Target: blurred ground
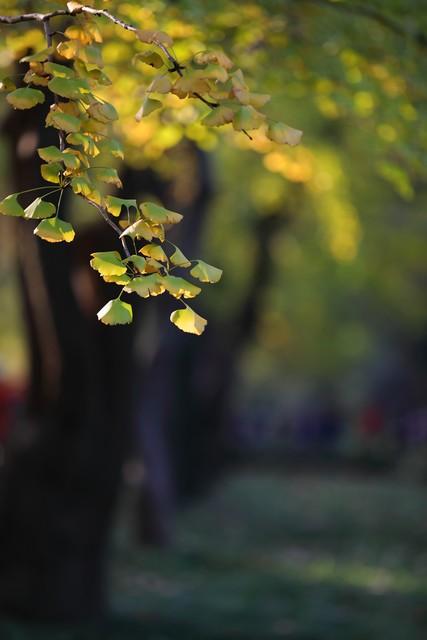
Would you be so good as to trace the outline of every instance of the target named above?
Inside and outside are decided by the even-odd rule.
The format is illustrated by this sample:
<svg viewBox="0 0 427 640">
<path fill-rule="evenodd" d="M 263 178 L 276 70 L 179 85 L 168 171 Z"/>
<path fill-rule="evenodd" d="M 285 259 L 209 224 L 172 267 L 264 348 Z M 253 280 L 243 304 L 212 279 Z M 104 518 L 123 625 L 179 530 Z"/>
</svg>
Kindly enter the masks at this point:
<svg viewBox="0 0 427 640">
<path fill-rule="evenodd" d="M 126 518 L 128 505 L 124 507 L 115 535 L 114 576 L 114 617 L 102 625 L 65 629 L 0 623 L 0 639 L 5 640 L 205 640 L 289 638 L 295 640 L 423 640 L 427 637 L 427 524 L 425 489 L 396 479 L 319 472 L 283 474 L 252 470 L 241 472 L 227 479 L 203 505 L 179 516 L 177 538 L 173 549 L 141 552 L 129 540 Z"/>
</svg>

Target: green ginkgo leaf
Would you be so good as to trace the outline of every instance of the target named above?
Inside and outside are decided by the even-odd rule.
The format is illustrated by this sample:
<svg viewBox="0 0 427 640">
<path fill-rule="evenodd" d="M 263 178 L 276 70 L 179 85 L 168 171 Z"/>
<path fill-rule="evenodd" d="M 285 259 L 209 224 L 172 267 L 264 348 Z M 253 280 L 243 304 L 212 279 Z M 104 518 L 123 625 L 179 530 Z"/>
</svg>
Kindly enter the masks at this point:
<svg viewBox="0 0 427 640">
<path fill-rule="evenodd" d="M 249 105 L 240 107 L 236 113 L 233 120 L 233 125 L 234 129 L 238 131 L 258 129 L 265 121 L 265 115 L 259 112 L 251 106 Z"/>
<path fill-rule="evenodd" d="M 101 274 L 101 276 L 119 276 L 125 274 L 127 269 L 126 265 L 123 264 L 120 254 L 116 251 L 110 251 L 108 252 L 97 252 L 91 254 L 92 258 L 90 262 L 90 266 Z"/>
<path fill-rule="evenodd" d="M 54 111 L 49 113 L 46 119 L 46 126 L 52 126 L 57 129 L 65 131 L 67 133 L 74 133 L 79 131 L 81 127 L 81 122 L 78 117 L 58 111 Z"/>
<path fill-rule="evenodd" d="M 41 91 L 37 89 L 29 88 L 18 88 L 10 93 L 6 96 L 6 100 L 16 109 L 28 109 L 32 108 L 38 104 L 41 104 L 45 102 L 45 94 Z"/>
<path fill-rule="evenodd" d="M 138 112 L 136 113 L 135 118 L 138 123 L 142 118 L 149 115 L 149 114 L 162 107 L 163 103 L 159 100 L 153 99 L 147 96 Z"/>
<path fill-rule="evenodd" d="M 40 170 L 42 177 L 47 181 L 56 184 L 60 184 L 60 176 L 63 170 L 62 164 L 55 162 L 52 163 L 46 164 L 41 165 Z"/>
<path fill-rule="evenodd" d="M 22 63 L 27 62 L 42 62 L 46 61 L 53 52 L 53 47 L 51 46 L 49 47 L 44 49 L 40 51 L 30 55 L 24 57 L 20 59 L 21 64 Z"/>
<path fill-rule="evenodd" d="M 97 314 L 98 320 L 107 325 L 122 325 L 131 323 L 133 318 L 133 313 L 131 305 L 117 298 L 118 299 L 110 300 Z"/>
<path fill-rule="evenodd" d="M 163 249 L 160 245 L 156 244 L 147 244 L 140 249 L 140 253 L 146 256 L 162 262 L 167 262 L 168 260 L 167 256 Z"/>
<path fill-rule="evenodd" d="M 141 62 L 146 64 L 154 68 L 160 68 L 165 64 L 162 58 L 157 52 L 151 51 L 146 51 L 138 53 L 133 57 L 133 62 Z"/>
<path fill-rule="evenodd" d="M 67 242 L 72 242 L 75 236 L 75 232 L 71 224 L 56 217 L 42 220 L 34 231 L 34 234 L 48 242 L 55 243 L 64 241 Z"/>
<path fill-rule="evenodd" d="M 0 203 L 0 212 L 4 215 L 15 217 L 24 217 L 25 213 L 24 209 L 19 203 L 17 199 L 19 194 L 11 194 L 4 199 Z"/>
<path fill-rule="evenodd" d="M 141 256 L 135 255 L 131 255 L 130 257 L 125 260 L 125 262 L 130 262 L 133 266 L 139 273 L 143 274 L 147 271 L 145 271 L 146 265 L 146 259 Z"/>
<path fill-rule="evenodd" d="M 178 223 L 182 220 L 183 216 L 176 212 L 167 209 L 161 206 L 154 203 L 146 202 L 148 203 L 142 203 L 139 205 L 142 213 L 145 218 L 149 220 L 155 224 L 174 224 Z"/>
<path fill-rule="evenodd" d="M 269 125 L 267 132 L 267 137 L 271 140 L 277 143 L 282 144 L 287 144 L 291 146 L 295 146 L 299 144 L 302 138 L 303 132 L 297 129 L 292 128 L 285 124 L 280 122 L 276 122 Z"/>
<path fill-rule="evenodd" d="M 44 70 L 55 77 L 62 78 L 66 78 L 70 79 L 75 77 L 75 73 L 73 69 L 63 65 L 49 61 L 44 63 Z"/>
<path fill-rule="evenodd" d="M 48 218 L 52 216 L 56 213 L 56 208 L 54 204 L 50 202 L 42 200 L 42 198 L 38 197 L 25 209 L 25 217 L 29 219 L 41 219 Z"/>
<path fill-rule="evenodd" d="M 66 139 L 68 143 L 79 146 L 82 146 L 84 152 L 93 157 L 99 155 L 100 151 L 97 145 L 91 135 L 87 134 L 77 133 L 69 133 Z"/>
<path fill-rule="evenodd" d="M 111 138 L 102 142 L 102 150 L 105 152 L 111 154 L 115 158 L 123 160 L 124 158 L 124 151 L 122 145 L 115 139 Z"/>
<path fill-rule="evenodd" d="M 197 335 L 201 335 L 205 329 L 208 321 L 193 311 L 191 308 L 187 307 L 187 308 L 174 311 L 170 316 L 171 322 L 175 324 L 178 328 L 187 333 L 191 333 Z"/>
<path fill-rule="evenodd" d="M 87 197 L 93 192 L 93 187 L 87 179 L 83 177 L 79 176 L 72 179 L 71 182 L 71 186 L 75 194 L 80 194 Z"/>
<path fill-rule="evenodd" d="M 90 88 L 87 82 L 83 80 L 68 78 L 54 77 L 49 81 L 48 86 L 51 91 L 55 94 L 72 100 L 78 100 L 84 95 L 90 93 Z"/>
<path fill-rule="evenodd" d="M 48 163 L 55 162 L 62 162 L 62 153 L 58 147 L 54 146 L 50 146 L 46 147 L 37 149 L 37 152 L 41 159 Z"/>
<path fill-rule="evenodd" d="M 187 267 L 191 266 L 191 262 L 188 259 L 180 249 L 174 245 L 175 249 L 174 253 L 170 256 L 170 260 L 173 265 L 180 267 Z"/>
<path fill-rule="evenodd" d="M 183 278 L 170 275 L 165 275 L 162 280 L 165 287 L 168 292 L 173 296 L 178 299 L 182 297 L 187 298 L 193 298 L 197 296 L 201 291 L 201 289 L 195 285 L 187 281 Z"/>
<path fill-rule="evenodd" d="M 109 167 L 103 168 L 97 168 L 93 170 L 94 178 L 102 182 L 115 185 L 119 190 L 123 186 L 116 169 Z"/>
<path fill-rule="evenodd" d="M 118 114 L 116 110 L 112 104 L 106 103 L 96 102 L 90 106 L 88 110 L 88 114 L 93 118 L 105 124 L 113 121 L 118 119 Z"/>
<path fill-rule="evenodd" d="M 211 111 L 204 119 L 203 117 L 202 123 L 207 126 L 222 126 L 232 122 L 234 117 L 234 112 L 230 107 L 221 106 Z"/>
<path fill-rule="evenodd" d="M 161 278 L 156 272 L 148 275 L 135 277 L 126 287 L 125 290 L 130 293 L 134 292 L 141 297 L 146 298 L 150 296 L 157 296 L 162 294 L 166 291 Z"/>
<path fill-rule="evenodd" d="M 190 271 L 190 274 L 202 282 L 207 283 L 214 283 L 218 282 L 221 278 L 223 271 L 203 261 L 198 260 L 195 265 Z"/>
<path fill-rule="evenodd" d="M 136 200 L 132 199 L 124 199 L 109 195 L 105 199 L 105 207 L 112 215 L 117 217 L 120 216 L 122 208 L 125 208 L 128 212 L 132 207 L 137 209 L 137 204 Z"/>
<path fill-rule="evenodd" d="M 153 237 L 153 230 L 147 222 L 143 220 L 138 220 L 126 228 L 123 232 L 120 237 L 128 236 L 132 238 L 142 238 L 148 241 L 151 241 Z"/>
</svg>

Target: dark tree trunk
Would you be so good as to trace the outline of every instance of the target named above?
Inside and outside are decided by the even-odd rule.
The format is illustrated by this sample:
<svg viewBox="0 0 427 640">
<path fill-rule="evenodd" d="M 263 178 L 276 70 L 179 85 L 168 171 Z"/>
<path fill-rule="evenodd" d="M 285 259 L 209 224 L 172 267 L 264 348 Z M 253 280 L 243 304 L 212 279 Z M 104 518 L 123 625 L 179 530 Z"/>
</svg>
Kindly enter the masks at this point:
<svg viewBox="0 0 427 640">
<path fill-rule="evenodd" d="M 94 313 L 109 297 L 94 281 L 87 264 L 89 251 L 111 246 L 112 236 L 104 237 L 104 227 L 81 235 L 71 246 L 47 245 L 34 238 L 28 222 L 17 221 L 18 255 L 31 367 L 29 384 L 27 417 L 15 431 L 0 482 L 0 609 L 11 614 L 48 619 L 78 619 L 99 615 L 105 607 L 105 557 L 129 422 L 131 365 L 130 361 L 132 331 L 128 327 L 112 330 L 98 323 Z M 17 191 L 41 184 L 35 148 L 49 143 L 35 124 L 39 119 L 34 113 L 16 112 L 5 127 L 11 145 L 13 189 Z"/>
</svg>

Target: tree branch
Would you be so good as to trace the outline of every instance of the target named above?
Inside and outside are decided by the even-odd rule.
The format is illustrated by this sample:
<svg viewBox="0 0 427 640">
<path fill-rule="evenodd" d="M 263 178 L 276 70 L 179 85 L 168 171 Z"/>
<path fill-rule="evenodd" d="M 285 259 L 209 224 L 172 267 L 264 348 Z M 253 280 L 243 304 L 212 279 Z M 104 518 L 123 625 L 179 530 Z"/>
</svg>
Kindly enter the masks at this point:
<svg viewBox="0 0 427 640">
<path fill-rule="evenodd" d="M 128 258 L 131 254 L 128 248 L 126 243 L 126 239 L 122 237 L 122 229 L 117 225 L 114 222 L 109 216 L 105 208 L 95 202 L 84 196 L 81 196 L 82 198 L 97 210 L 105 221 L 116 233 L 120 238 L 124 252 Z"/>
</svg>

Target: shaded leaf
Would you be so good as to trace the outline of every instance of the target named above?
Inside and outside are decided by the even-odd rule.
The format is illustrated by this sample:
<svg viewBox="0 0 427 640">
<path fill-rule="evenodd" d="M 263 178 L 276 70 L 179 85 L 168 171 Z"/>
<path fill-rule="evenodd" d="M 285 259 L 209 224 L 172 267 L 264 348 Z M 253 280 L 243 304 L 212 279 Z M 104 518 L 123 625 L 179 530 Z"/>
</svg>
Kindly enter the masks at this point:
<svg viewBox="0 0 427 640">
<path fill-rule="evenodd" d="M 179 248 L 174 245 L 175 249 L 174 253 L 170 256 L 170 260 L 173 265 L 180 267 L 187 267 L 191 266 L 191 262 L 188 259 Z"/>
<path fill-rule="evenodd" d="M 157 244 L 147 244 L 140 249 L 140 253 L 148 257 L 153 258 L 158 261 L 167 262 L 168 259 L 166 254 L 161 246 Z"/>
<path fill-rule="evenodd" d="M 122 188 L 122 183 L 119 177 L 116 169 L 107 167 L 108 168 L 99 168 L 93 169 L 94 175 L 95 178 L 100 181 L 108 184 L 112 184 L 119 188 Z"/>
<path fill-rule="evenodd" d="M 70 79 L 75 77 L 75 73 L 73 69 L 61 64 L 56 63 L 49 61 L 44 63 L 44 71 L 55 77 L 62 78 L 66 78 Z"/>
<path fill-rule="evenodd" d="M 41 165 L 40 170 L 42 177 L 47 181 L 56 184 L 60 184 L 60 178 L 63 168 L 60 163 L 54 162 L 55 163 L 43 164 Z"/>
<path fill-rule="evenodd" d="M 16 109 L 28 109 L 32 108 L 38 104 L 41 104 L 45 102 L 45 96 L 43 92 L 39 90 L 31 88 L 20 88 L 13 91 L 6 96 L 6 100 Z"/>
<path fill-rule="evenodd" d="M 90 93 L 90 88 L 86 81 L 78 79 L 63 78 L 59 77 L 54 77 L 49 81 L 48 86 L 51 91 L 57 95 L 73 100 L 78 100 L 84 95 Z"/>
<path fill-rule="evenodd" d="M 265 115 L 260 113 L 255 109 L 249 105 L 247 106 L 243 106 L 239 108 L 234 117 L 233 124 L 234 129 L 238 131 L 247 130 L 251 130 L 259 128 L 263 124 L 265 120 Z"/>
<path fill-rule="evenodd" d="M 303 132 L 297 129 L 295 129 L 284 124 L 279 122 L 268 125 L 267 136 L 270 140 L 282 144 L 287 144 L 291 146 L 296 146 L 301 140 Z"/>
<path fill-rule="evenodd" d="M 65 131 L 67 133 L 74 133 L 79 131 L 81 127 L 81 122 L 79 118 L 73 115 L 65 113 L 58 110 L 50 111 L 46 119 L 46 126 L 52 126 L 57 129 Z"/>
<path fill-rule="evenodd" d="M 25 213 L 23 207 L 19 203 L 17 199 L 19 194 L 11 194 L 4 199 L 0 203 L 0 212 L 4 215 L 15 217 L 24 217 Z"/>
<path fill-rule="evenodd" d="M 204 118 L 203 117 L 202 123 L 207 126 L 221 126 L 232 122 L 234 117 L 234 112 L 230 107 L 221 106 L 215 109 Z"/>
<path fill-rule="evenodd" d="M 136 54 L 133 59 L 134 62 L 141 62 L 150 66 L 154 68 L 161 68 L 164 64 L 163 58 L 161 57 L 159 53 L 152 51 L 141 52 Z"/>
<path fill-rule="evenodd" d="M 122 208 L 124 208 L 129 212 L 130 208 L 135 207 L 133 208 L 137 209 L 137 204 L 136 200 L 130 199 L 124 199 L 109 195 L 105 199 L 105 207 L 112 215 L 116 217 L 120 216 Z"/>
<path fill-rule="evenodd" d="M 134 238 L 142 238 L 148 241 L 151 241 L 153 237 L 153 230 L 147 222 L 143 220 L 138 220 L 126 228 L 123 232 L 120 237 L 128 236 Z"/>
<path fill-rule="evenodd" d="M 173 40 L 168 34 L 161 31 L 151 30 L 137 30 L 136 34 L 139 40 L 148 44 L 155 43 L 160 43 L 168 47 L 173 47 Z"/>
<path fill-rule="evenodd" d="M 149 115 L 149 114 L 162 107 L 163 103 L 159 100 L 153 99 L 147 96 L 138 112 L 136 113 L 135 118 L 138 123 L 144 117 Z"/>
</svg>

